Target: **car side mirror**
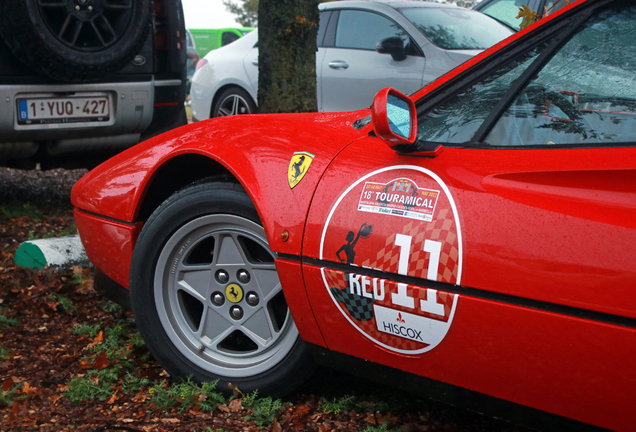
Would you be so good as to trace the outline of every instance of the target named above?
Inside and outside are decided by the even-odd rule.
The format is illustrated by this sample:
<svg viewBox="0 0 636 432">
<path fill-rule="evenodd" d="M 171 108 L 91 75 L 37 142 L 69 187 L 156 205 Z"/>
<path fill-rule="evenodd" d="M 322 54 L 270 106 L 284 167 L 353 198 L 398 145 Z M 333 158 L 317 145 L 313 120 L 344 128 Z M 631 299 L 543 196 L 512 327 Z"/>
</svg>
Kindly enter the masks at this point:
<svg viewBox="0 0 636 432">
<path fill-rule="evenodd" d="M 391 148 L 402 145 L 411 145 L 416 141 L 417 127 L 417 119 L 415 106 L 413 102 L 409 97 L 398 91 L 392 88 L 386 88 L 379 91 L 374 98 L 371 110 L 372 122 L 376 136 L 386 141 Z"/>
<path fill-rule="evenodd" d="M 402 38 L 395 36 L 380 40 L 376 45 L 376 51 L 381 54 L 390 54 L 394 61 L 402 61 L 407 58 L 404 41 Z"/>
</svg>

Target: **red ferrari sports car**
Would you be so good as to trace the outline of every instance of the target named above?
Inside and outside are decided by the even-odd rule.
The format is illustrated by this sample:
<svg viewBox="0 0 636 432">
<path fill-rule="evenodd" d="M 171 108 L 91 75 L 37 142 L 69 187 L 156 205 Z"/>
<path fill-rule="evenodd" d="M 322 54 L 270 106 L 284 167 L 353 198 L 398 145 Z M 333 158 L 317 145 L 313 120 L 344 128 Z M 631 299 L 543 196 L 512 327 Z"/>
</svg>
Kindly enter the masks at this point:
<svg viewBox="0 0 636 432">
<path fill-rule="evenodd" d="M 629 0 L 580 0 L 502 42 L 409 97 L 389 88 L 378 93 L 371 108 L 357 112 L 237 116 L 192 124 L 151 139 L 115 157 L 87 174 L 73 189 L 76 222 L 88 256 L 99 270 L 97 285 L 101 290 L 131 303 L 139 329 L 155 357 L 172 376 L 235 383 L 243 390 L 279 395 L 298 387 L 319 362 L 499 416 L 528 411 L 525 422 L 545 417 L 554 428 L 587 424 L 618 430 L 635 430 L 636 371 L 636 4 Z"/>
</svg>

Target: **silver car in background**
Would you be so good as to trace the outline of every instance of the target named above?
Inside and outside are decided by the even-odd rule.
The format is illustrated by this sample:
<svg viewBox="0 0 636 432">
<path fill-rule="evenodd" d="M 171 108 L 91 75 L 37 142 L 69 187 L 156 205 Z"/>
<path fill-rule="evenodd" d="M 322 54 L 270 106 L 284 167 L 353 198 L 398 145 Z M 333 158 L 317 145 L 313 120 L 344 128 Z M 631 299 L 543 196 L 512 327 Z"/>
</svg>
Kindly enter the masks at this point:
<svg viewBox="0 0 636 432">
<path fill-rule="evenodd" d="M 317 42 L 316 64 L 318 109 L 323 112 L 355 110 L 370 106 L 374 95 L 381 89 L 390 86 L 408 94 L 413 92 L 482 51 L 514 33 L 512 29 L 479 12 L 450 5 L 417 1 L 342 1 L 319 4 L 320 20 Z M 192 85 L 192 101 L 193 119 L 200 120 L 226 115 L 256 113 L 258 78 L 258 32 L 254 31 L 233 43 L 210 53 L 200 60 Z"/>
</svg>

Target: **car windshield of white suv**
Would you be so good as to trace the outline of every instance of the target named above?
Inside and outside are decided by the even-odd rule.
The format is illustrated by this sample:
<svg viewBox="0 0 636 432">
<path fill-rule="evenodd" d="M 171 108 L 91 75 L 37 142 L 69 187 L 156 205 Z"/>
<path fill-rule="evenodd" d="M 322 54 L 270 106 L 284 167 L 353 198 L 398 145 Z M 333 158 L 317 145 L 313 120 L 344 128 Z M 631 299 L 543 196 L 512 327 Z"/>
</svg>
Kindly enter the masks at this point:
<svg viewBox="0 0 636 432">
<path fill-rule="evenodd" d="M 441 48 L 451 50 L 478 49 L 486 49 L 514 33 L 511 29 L 488 16 L 476 11 L 451 8 L 430 8 L 403 8 L 399 11 L 416 26 L 420 32 L 434 44 Z"/>
</svg>

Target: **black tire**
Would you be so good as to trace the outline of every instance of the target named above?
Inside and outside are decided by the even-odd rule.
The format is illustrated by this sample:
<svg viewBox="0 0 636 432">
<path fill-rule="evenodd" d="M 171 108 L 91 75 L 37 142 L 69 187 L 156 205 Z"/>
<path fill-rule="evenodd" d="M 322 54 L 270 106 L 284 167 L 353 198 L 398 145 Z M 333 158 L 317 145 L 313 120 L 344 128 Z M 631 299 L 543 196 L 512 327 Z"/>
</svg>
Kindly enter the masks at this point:
<svg viewBox="0 0 636 432">
<path fill-rule="evenodd" d="M 137 240 L 132 259 L 130 283 L 131 303 L 139 330 L 154 357 L 171 376 L 183 379 L 190 376 L 197 382 L 219 380 L 218 389 L 227 394 L 231 393 L 228 383 L 236 384 L 243 393 L 258 389 L 259 393 L 280 396 L 290 392 L 302 384 L 314 371 L 314 363 L 298 333 L 284 298 L 273 261 L 274 257 L 267 245 L 264 231 L 252 202 L 239 183 L 204 182 L 194 184 L 176 193 L 162 204 L 150 217 Z"/>
<path fill-rule="evenodd" d="M 64 82 L 81 82 L 97 80 L 116 72 L 131 62 L 144 43 L 152 24 L 152 0 L 124 0 L 112 3 L 107 0 L 58 0 L 46 2 L 39 0 L 1 0 L 0 5 L 0 34 L 6 44 L 16 57 L 42 75 Z"/>
<path fill-rule="evenodd" d="M 223 91 L 215 102 L 211 112 L 211 117 L 220 117 L 229 115 L 246 114 L 256 114 L 257 109 L 255 104 L 248 92 L 239 87 L 232 87 Z"/>
</svg>

